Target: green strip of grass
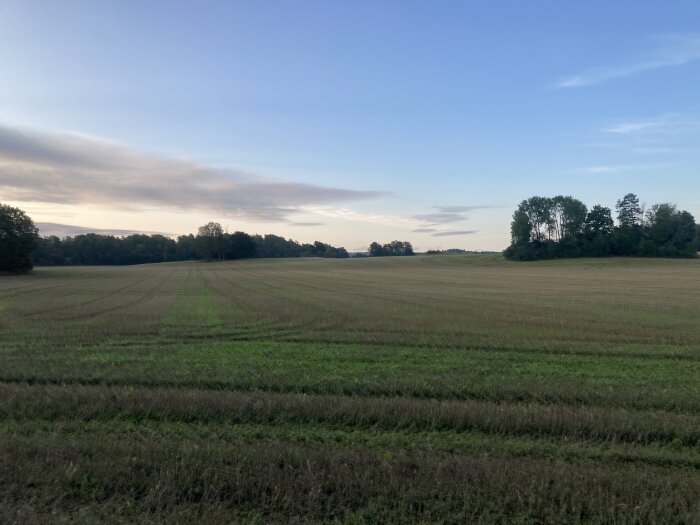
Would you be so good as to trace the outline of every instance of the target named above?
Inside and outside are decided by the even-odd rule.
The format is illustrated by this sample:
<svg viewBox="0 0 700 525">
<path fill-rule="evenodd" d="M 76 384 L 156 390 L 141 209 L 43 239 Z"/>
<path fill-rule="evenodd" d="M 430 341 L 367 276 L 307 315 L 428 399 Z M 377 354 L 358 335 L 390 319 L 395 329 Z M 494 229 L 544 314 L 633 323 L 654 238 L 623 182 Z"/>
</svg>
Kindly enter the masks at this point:
<svg viewBox="0 0 700 525">
<path fill-rule="evenodd" d="M 267 442 L 286 442 L 313 446 L 321 444 L 379 450 L 389 458 L 398 451 L 414 451 L 484 457 L 515 457 L 569 461 L 598 461 L 606 463 L 634 463 L 673 467 L 700 469 L 700 449 L 690 449 L 674 445 L 634 445 L 614 443 L 600 443 L 564 438 L 534 438 L 525 436 L 513 437 L 476 432 L 407 430 L 394 431 L 356 428 L 305 422 L 294 424 L 222 424 L 115 418 L 105 421 L 33 420 L 7 420 L 0 422 L 0 436 L 44 440 L 58 434 L 71 439 L 90 441 L 108 435 L 136 443 L 163 440 L 174 440 L 215 446 L 219 443 L 254 442 L 260 440 Z"/>
</svg>

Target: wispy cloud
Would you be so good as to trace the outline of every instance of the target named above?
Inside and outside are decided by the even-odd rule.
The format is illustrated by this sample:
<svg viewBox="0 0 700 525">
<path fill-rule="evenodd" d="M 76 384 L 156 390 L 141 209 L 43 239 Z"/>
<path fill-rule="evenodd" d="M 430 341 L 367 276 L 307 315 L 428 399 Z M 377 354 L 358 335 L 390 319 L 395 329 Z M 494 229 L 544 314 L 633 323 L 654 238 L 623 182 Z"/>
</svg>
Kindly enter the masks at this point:
<svg viewBox="0 0 700 525">
<path fill-rule="evenodd" d="M 458 213 L 433 213 L 429 214 L 424 214 L 414 215 L 413 217 L 419 221 L 427 223 L 432 226 L 433 225 L 445 224 L 449 223 L 458 222 L 464 220 L 467 218 Z"/>
<path fill-rule="evenodd" d="M 496 208 L 496 206 L 486 206 L 481 205 L 477 206 L 435 206 L 433 207 L 441 212 L 448 213 L 461 213 L 468 212 L 481 209 L 487 209 Z"/>
<path fill-rule="evenodd" d="M 677 159 L 686 154 L 696 154 L 698 150 L 698 140 L 700 136 L 700 117 L 693 107 L 682 112 L 666 113 L 661 115 L 630 118 L 616 119 L 597 130 L 595 139 L 583 145 L 605 151 L 608 160 L 603 161 L 600 166 L 591 166 L 583 170 L 594 173 L 599 173 L 642 169 L 659 168 L 659 163 L 640 162 L 640 157 L 647 159 L 658 157 L 668 158 L 672 155 Z M 616 157 L 615 165 L 610 165 L 611 154 Z M 632 161 L 627 164 L 626 159 Z"/>
<path fill-rule="evenodd" d="M 438 213 L 420 214 L 412 216 L 416 219 L 427 224 L 427 226 L 433 226 L 458 222 L 469 219 L 465 213 L 476 210 L 494 208 L 494 206 L 486 206 L 482 205 L 476 206 L 440 206 L 438 205 L 433 207 L 438 210 Z"/>
<path fill-rule="evenodd" d="M 596 165 L 594 166 L 589 166 L 582 169 L 582 171 L 595 174 L 612 173 L 630 170 L 629 166 L 619 165 Z"/>
<path fill-rule="evenodd" d="M 603 129 L 601 132 L 618 136 L 623 135 L 627 136 L 632 135 L 672 135 L 689 131 L 700 129 L 698 122 L 684 118 L 677 114 L 673 113 L 658 116 L 640 119 L 630 119 L 617 122 Z"/>
<path fill-rule="evenodd" d="M 585 167 L 578 170 L 579 171 L 594 174 L 609 174 L 633 171 L 645 171 L 663 168 L 668 166 L 667 164 L 655 163 L 648 163 L 646 164 L 604 164 Z"/>
<path fill-rule="evenodd" d="M 347 208 L 341 208 L 325 206 L 303 206 L 302 211 L 334 219 L 339 219 L 399 228 L 414 228 L 421 225 L 419 222 L 412 218 L 399 215 L 365 212 L 355 210 Z"/>
<path fill-rule="evenodd" d="M 439 226 L 448 225 L 455 227 L 457 223 L 469 220 L 467 212 L 480 209 L 495 208 L 497 206 L 483 205 L 476 206 L 432 206 L 439 211 L 435 213 L 417 214 L 409 217 L 397 215 L 360 212 L 345 208 L 331 208 L 322 206 L 306 207 L 305 211 L 330 218 L 364 222 L 398 228 L 410 228 L 412 233 L 427 234 L 437 237 L 460 235 L 467 235 L 476 233 L 480 230 L 442 230 Z"/>
<path fill-rule="evenodd" d="M 434 237 L 458 236 L 475 234 L 479 230 L 461 230 L 457 231 L 444 231 L 431 234 Z"/>
<path fill-rule="evenodd" d="M 56 236 L 62 238 L 68 236 L 73 236 L 91 233 L 97 233 L 106 235 L 121 236 L 125 236 L 135 234 L 161 234 L 171 236 L 169 233 L 150 231 L 115 229 L 108 229 L 88 227 L 46 222 L 38 222 L 34 224 L 38 227 L 40 236 Z"/>
<path fill-rule="evenodd" d="M 376 197 L 380 192 L 343 189 L 272 179 L 236 169 L 217 169 L 191 161 L 146 154 L 108 140 L 77 134 L 52 134 L 0 125 L 0 198 L 7 200 L 68 204 L 93 204 L 138 210 L 148 206 L 174 209 L 208 211 L 217 214 L 264 221 L 285 221 L 304 206 L 333 204 Z"/>
<path fill-rule="evenodd" d="M 617 79 L 631 76 L 641 73 L 667 67 L 681 66 L 700 59 L 700 34 L 690 34 L 688 35 L 668 35 L 656 37 L 657 48 L 644 59 L 631 64 L 616 66 L 589 69 L 578 74 L 568 76 L 561 79 L 555 84 L 555 88 L 576 88 L 600 84 Z"/>
</svg>

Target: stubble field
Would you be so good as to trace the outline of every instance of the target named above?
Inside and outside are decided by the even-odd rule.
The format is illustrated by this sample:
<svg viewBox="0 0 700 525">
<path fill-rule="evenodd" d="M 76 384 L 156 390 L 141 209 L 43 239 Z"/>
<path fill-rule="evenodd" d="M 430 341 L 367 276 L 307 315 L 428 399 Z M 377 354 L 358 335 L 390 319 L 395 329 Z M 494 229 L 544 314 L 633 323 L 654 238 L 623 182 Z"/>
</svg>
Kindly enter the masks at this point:
<svg viewBox="0 0 700 525">
<path fill-rule="evenodd" d="M 508 263 L 499 256 L 422 256 L 407 258 L 263 260 L 217 263 L 180 263 L 122 267 L 42 268 L 27 276 L 0 277 L 0 523 L 63 522 L 132 522 L 545 523 L 700 523 L 700 261 L 619 259 Z"/>
</svg>

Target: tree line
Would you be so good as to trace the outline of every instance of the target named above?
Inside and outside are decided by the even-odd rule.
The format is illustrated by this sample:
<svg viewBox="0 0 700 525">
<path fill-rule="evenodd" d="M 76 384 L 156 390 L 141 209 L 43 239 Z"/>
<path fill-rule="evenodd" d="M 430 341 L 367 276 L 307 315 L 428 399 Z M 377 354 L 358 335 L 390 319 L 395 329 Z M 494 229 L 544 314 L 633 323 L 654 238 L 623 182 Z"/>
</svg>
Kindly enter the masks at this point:
<svg viewBox="0 0 700 525">
<path fill-rule="evenodd" d="M 411 256 L 415 255 L 411 242 L 396 240 L 382 245 L 377 242 L 372 242 L 369 247 L 368 253 L 370 257 L 385 256 Z"/>
<path fill-rule="evenodd" d="M 40 266 L 81 265 L 126 265 L 189 260 L 228 260 L 254 258 L 307 257 L 345 258 L 349 256 L 346 249 L 317 241 L 312 244 L 302 243 L 275 235 L 250 235 L 244 232 L 226 233 L 219 223 L 211 222 L 199 228 L 197 235 L 181 235 L 176 240 L 163 235 L 136 234 L 120 237 L 92 233 L 62 238 L 54 236 L 38 238 L 32 255 L 35 263 Z"/>
<path fill-rule="evenodd" d="M 694 217 L 689 212 L 678 209 L 676 205 L 668 203 L 655 204 L 645 211 L 636 194 L 629 193 L 616 202 L 616 224 L 611 209 L 601 205 L 596 205 L 589 209 L 583 202 L 570 196 L 543 197 L 535 196 L 522 201 L 514 212 L 511 227 L 511 245 L 503 252 L 506 258 L 514 260 L 531 260 L 571 257 L 632 256 L 659 257 L 695 257 L 700 249 L 700 226 L 696 225 Z"/>
</svg>

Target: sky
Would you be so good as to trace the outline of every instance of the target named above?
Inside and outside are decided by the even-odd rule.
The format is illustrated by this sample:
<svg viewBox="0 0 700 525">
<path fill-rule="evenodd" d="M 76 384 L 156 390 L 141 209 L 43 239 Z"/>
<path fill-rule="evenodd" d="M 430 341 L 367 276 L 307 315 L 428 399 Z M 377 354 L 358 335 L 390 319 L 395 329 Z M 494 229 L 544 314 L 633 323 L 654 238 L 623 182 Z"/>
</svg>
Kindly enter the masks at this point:
<svg viewBox="0 0 700 525">
<path fill-rule="evenodd" d="M 358 252 L 374 241 L 409 240 L 418 249 L 501 250 L 508 245 L 511 214 L 520 201 L 533 195 L 572 195 L 588 203 L 610 206 L 625 193 L 635 192 L 644 203 L 671 202 L 700 218 L 700 2 L 690 1 L 353 1 L 64 1 L 2 0 L 0 4 L 0 202 L 24 208 L 45 234 L 160 232 L 176 237 L 213 219 L 232 232 L 273 233 L 305 242 L 320 240 Z"/>
</svg>

